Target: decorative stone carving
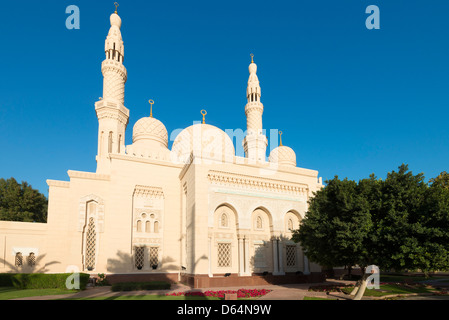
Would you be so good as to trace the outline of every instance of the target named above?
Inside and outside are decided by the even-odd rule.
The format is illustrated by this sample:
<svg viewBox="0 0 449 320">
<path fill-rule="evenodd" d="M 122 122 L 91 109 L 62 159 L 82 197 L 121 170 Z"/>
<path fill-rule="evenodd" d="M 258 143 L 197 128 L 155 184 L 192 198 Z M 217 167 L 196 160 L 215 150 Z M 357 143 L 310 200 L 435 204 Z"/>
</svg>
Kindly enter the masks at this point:
<svg viewBox="0 0 449 320">
<path fill-rule="evenodd" d="M 286 181 L 264 178 L 253 176 L 246 176 L 248 175 L 230 173 L 218 171 L 210 171 L 208 175 L 209 180 L 212 184 L 217 185 L 236 187 L 253 190 L 258 190 L 289 194 L 306 195 L 308 191 L 307 185 L 296 184 Z"/>
</svg>

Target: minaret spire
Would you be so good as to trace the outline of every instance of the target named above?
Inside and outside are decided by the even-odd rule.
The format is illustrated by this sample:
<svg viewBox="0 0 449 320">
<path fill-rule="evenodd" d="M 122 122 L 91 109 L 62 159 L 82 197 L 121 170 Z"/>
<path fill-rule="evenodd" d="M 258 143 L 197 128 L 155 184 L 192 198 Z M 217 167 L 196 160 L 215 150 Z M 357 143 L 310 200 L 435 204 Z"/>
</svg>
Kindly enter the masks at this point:
<svg viewBox="0 0 449 320">
<path fill-rule="evenodd" d="M 266 150 L 268 143 L 267 139 L 263 134 L 262 116 L 265 108 L 261 102 L 261 89 L 257 73 L 257 66 L 254 62 L 254 55 L 251 53 L 251 62 L 249 69 L 250 76 L 249 77 L 247 91 L 247 104 L 245 108 L 245 112 L 247 117 L 247 135 L 244 141 L 244 148 L 246 156 L 248 159 L 258 162 L 264 162 L 266 157 Z"/>
<path fill-rule="evenodd" d="M 95 105 L 96 112 L 99 122 L 97 165 L 97 172 L 102 173 L 108 173 L 110 169 L 110 165 L 109 154 L 124 153 L 125 147 L 125 133 L 129 118 L 129 110 L 124 106 L 125 100 L 125 84 L 127 80 L 127 71 L 124 65 L 124 45 L 121 33 L 122 20 L 117 13 L 118 3 L 115 3 L 115 12 L 110 15 L 110 28 L 105 43 L 105 59 L 102 64 L 103 84 L 103 96 Z"/>
</svg>

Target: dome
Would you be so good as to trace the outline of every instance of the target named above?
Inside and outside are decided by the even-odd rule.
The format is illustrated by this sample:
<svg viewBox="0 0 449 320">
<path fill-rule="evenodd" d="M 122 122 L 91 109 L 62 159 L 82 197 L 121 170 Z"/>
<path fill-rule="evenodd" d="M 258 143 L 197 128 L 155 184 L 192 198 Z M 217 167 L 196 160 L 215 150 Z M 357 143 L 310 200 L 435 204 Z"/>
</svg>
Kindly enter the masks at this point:
<svg viewBox="0 0 449 320">
<path fill-rule="evenodd" d="M 196 124 L 185 129 L 178 135 L 173 144 L 172 151 L 172 160 L 185 163 L 189 160 L 192 153 L 196 156 L 207 159 L 210 159 L 223 162 L 233 162 L 235 154 L 235 149 L 231 138 L 223 131 L 217 127 L 206 124 Z"/>
<path fill-rule="evenodd" d="M 133 129 L 133 144 L 154 144 L 154 141 L 158 143 L 168 149 L 168 133 L 166 128 L 162 122 L 156 119 L 151 117 L 147 117 L 139 120 L 135 125 Z"/>
<path fill-rule="evenodd" d="M 297 161 L 295 152 L 289 147 L 285 146 L 281 146 L 275 149 L 270 153 L 269 160 L 270 163 L 276 163 L 280 165 L 291 166 L 296 167 L 297 165 Z"/>
</svg>

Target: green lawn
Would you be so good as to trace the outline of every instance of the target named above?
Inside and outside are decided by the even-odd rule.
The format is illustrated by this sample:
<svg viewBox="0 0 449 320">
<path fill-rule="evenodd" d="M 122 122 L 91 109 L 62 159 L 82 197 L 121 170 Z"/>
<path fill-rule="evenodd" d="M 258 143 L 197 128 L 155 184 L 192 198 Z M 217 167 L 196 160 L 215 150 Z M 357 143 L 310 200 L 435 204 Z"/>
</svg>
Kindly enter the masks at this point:
<svg viewBox="0 0 449 320">
<path fill-rule="evenodd" d="M 22 298 L 32 297 L 39 296 L 56 295 L 73 294 L 79 291 L 74 290 L 52 289 L 31 289 L 19 290 L 15 288 L 11 287 L 0 287 L 0 300 L 6 300 Z"/>
<path fill-rule="evenodd" d="M 433 280 L 447 279 L 447 277 L 439 276 L 434 276 L 426 279 L 424 276 L 411 276 L 391 275 L 381 275 L 380 280 L 382 282 L 407 282 L 405 281 L 414 282 L 420 282 L 424 281 Z"/>
<path fill-rule="evenodd" d="M 21 290 L 11 287 L 0 287 L 0 300 L 7 300 L 21 298 L 25 298 L 39 296 L 67 295 L 79 292 L 74 290 L 50 289 L 31 289 Z M 60 300 L 220 300 L 220 298 L 209 297 L 191 296 L 172 296 L 150 295 L 120 295 L 122 296 L 102 297 L 91 298 L 69 299 L 71 298 L 63 299 L 57 299 Z"/>
<path fill-rule="evenodd" d="M 400 294 L 423 293 L 432 293 L 433 290 L 423 287 L 410 288 L 401 285 L 391 284 L 380 285 L 380 290 L 372 289 L 366 289 L 364 296 L 375 297 L 380 297 L 389 295 Z M 349 294 L 353 288 L 343 288 L 342 291 Z"/>
</svg>

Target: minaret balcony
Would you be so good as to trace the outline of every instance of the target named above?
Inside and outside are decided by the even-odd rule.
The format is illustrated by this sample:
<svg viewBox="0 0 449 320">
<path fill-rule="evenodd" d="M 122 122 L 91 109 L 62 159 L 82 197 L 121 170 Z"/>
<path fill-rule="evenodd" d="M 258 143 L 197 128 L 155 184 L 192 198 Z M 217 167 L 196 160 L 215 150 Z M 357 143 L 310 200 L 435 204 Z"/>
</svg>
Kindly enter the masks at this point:
<svg viewBox="0 0 449 320">
<path fill-rule="evenodd" d="M 108 71 L 114 71 L 121 74 L 124 78 L 125 80 L 127 77 L 127 71 L 124 65 L 121 63 L 117 61 L 109 59 L 107 59 L 102 62 L 102 72 L 103 74 Z"/>
</svg>

